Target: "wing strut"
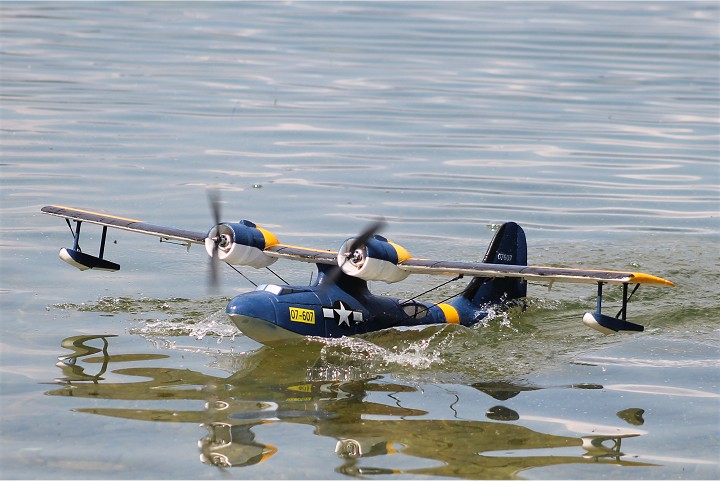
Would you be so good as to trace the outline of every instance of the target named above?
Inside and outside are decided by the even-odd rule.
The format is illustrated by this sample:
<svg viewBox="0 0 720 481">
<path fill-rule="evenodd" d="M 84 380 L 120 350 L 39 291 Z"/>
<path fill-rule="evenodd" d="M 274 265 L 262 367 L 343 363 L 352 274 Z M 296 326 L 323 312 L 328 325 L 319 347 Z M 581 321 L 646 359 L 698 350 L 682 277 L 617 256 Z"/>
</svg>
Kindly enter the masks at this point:
<svg viewBox="0 0 720 481">
<path fill-rule="evenodd" d="M 628 285 L 624 283 L 623 288 L 623 300 L 624 298 L 622 309 L 617 313 L 616 317 L 619 317 L 622 313 L 622 320 L 626 320 L 627 305 L 632 297 L 639 288 L 641 284 L 636 284 L 629 296 L 627 294 Z"/>
<path fill-rule="evenodd" d="M 597 300 L 595 313 L 586 312 L 583 318 L 583 324 L 605 334 L 621 331 L 626 331 L 641 332 L 645 330 L 642 325 L 635 324 L 626 320 L 627 310 L 627 305 L 629 300 L 639 287 L 638 283 L 628 297 L 628 283 L 623 283 L 623 292 L 622 307 L 615 317 L 612 317 L 602 314 L 603 282 L 597 282 Z"/>
</svg>

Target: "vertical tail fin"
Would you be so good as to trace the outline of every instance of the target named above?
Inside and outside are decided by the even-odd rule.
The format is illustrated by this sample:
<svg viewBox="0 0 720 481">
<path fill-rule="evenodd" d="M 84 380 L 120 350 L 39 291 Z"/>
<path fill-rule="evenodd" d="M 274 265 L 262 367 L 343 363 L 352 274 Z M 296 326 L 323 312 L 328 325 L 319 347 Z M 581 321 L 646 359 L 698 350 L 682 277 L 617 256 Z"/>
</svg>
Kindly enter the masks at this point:
<svg viewBox="0 0 720 481">
<path fill-rule="evenodd" d="M 527 292 L 527 283 L 524 279 L 512 278 L 498 278 L 476 277 L 471 280 L 463 294 L 464 298 L 477 306 L 525 297 Z M 487 250 L 483 262 L 494 264 L 517 265 L 527 265 L 527 245 L 524 231 L 519 225 L 513 222 L 507 222 L 498 229 Z"/>
<path fill-rule="evenodd" d="M 490 244 L 483 260 L 486 263 L 512 265 L 527 265 L 527 247 L 525 234 L 522 228 L 514 222 L 508 222 L 501 225 Z"/>
</svg>

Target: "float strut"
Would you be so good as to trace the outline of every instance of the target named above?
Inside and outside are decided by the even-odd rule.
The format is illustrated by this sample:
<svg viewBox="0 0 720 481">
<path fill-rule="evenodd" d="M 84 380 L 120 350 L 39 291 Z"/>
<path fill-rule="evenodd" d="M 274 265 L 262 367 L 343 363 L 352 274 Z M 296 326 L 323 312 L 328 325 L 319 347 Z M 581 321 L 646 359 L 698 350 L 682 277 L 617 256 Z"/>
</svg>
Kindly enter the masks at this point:
<svg viewBox="0 0 720 481">
<path fill-rule="evenodd" d="M 76 226 L 74 236 L 74 241 L 73 250 L 79 251 L 79 243 L 80 231 L 82 222 L 80 221 L 76 221 Z"/>
<path fill-rule="evenodd" d="M 103 226 L 101 241 L 99 253 L 99 258 L 103 260 L 105 246 L 107 231 L 107 226 Z"/>
<path fill-rule="evenodd" d="M 628 283 L 623 284 L 623 306 L 621 310 L 615 318 L 601 314 L 603 283 L 598 281 L 597 294 L 597 309 L 596 313 L 587 312 L 583 317 L 584 324 L 603 333 L 608 334 L 612 332 L 625 331 L 643 331 L 644 327 L 640 325 L 632 323 L 626 320 L 626 313 L 628 300 L 632 295 L 628 296 Z M 619 318 L 622 314 L 622 319 Z M 637 289 L 636 287 L 633 292 Z"/>
<path fill-rule="evenodd" d="M 628 285 L 626 282 L 623 286 L 623 301 L 621 310 L 617 313 L 616 318 L 620 318 L 622 314 L 622 320 L 626 320 L 627 306 L 630 300 L 634 294 L 639 288 L 641 284 L 636 284 L 632 292 L 628 295 Z"/>
</svg>

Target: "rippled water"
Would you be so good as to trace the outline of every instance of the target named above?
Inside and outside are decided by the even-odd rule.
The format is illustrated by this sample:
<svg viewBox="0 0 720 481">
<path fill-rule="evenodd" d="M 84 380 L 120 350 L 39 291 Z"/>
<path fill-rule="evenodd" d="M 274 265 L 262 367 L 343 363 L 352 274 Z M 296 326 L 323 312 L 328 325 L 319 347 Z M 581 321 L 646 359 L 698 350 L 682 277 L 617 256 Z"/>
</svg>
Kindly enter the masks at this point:
<svg viewBox="0 0 720 481">
<path fill-rule="evenodd" d="M 720 292 L 719 15 L 717 2 L 147 3 L 2 3 L 1 22 L 0 305 L 2 309 L 0 475 L 5 478 L 562 478 L 718 478 L 720 410 L 718 321 Z M 526 227 L 531 264 L 639 270 L 675 280 L 676 289 L 640 289 L 630 308 L 630 318 L 646 326 L 645 333 L 602 337 L 579 323 L 583 311 L 594 307 L 594 292 L 586 286 L 531 285 L 526 312 L 501 312 L 475 328 L 441 327 L 387 332 L 284 349 L 265 349 L 239 334 L 223 314 L 227 298 L 252 286 L 228 269 L 219 295 L 206 292 L 207 260 L 202 252 L 113 231 L 106 255 L 123 266 L 116 274 L 75 271 L 56 259 L 57 250 L 71 241 L 66 225 L 38 212 L 44 204 L 72 205 L 199 231 L 212 223 L 205 192 L 208 185 L 222 188 L 226 220 L 247 218 L 262 224 L 286 243 L 333 249 L 379 214 L 390 221 L 385 234 L 421 258 L 480 259 L 492 234 L 485 226 L 511 219 Z M 397 285 L 373 284 L 376 292 L 407 298 L 446 280 L 414 276 Z M 307 284 L 312 266 L 278 262 L 276 270 L 292 284 Z M 442 300 L 463 287 L 453 283 L 424 297 Z M 243 272 L 256 282 L 276 282 L 269 273 L 249 269 Z M 100 233 L 86 230 L 82 245 L 92 246 Z"/>
</svg>

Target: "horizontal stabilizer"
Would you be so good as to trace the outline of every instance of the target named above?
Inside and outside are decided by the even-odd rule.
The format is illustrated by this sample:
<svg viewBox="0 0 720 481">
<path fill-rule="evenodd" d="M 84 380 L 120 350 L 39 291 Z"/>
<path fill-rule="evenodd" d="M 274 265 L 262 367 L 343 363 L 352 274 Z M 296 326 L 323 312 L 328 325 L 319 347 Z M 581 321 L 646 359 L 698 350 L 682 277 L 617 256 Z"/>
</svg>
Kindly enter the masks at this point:
<svg viewBox="0 0 720 481">
<path fill-rule="evenodd" d="M 586 312 L 582 319 L 584 324 L 589 327 L 605 334 L 609 334 L 620 331 L 629 331 L 640 332 L 644 331 L 644 327 L 641 325 L 635 324 L 628 321 L 597 313 Z"/>
<path fill-rule="evenodd" d="M 96 270 L 117 271 L 121 268 L 119 265 L 104 259 L 92 256 L 79 251 L 68 248 L 62 248 L 59 253 L 59 257 L 67 263 L 81 270 L 96 269 Z"/>
</svg>

